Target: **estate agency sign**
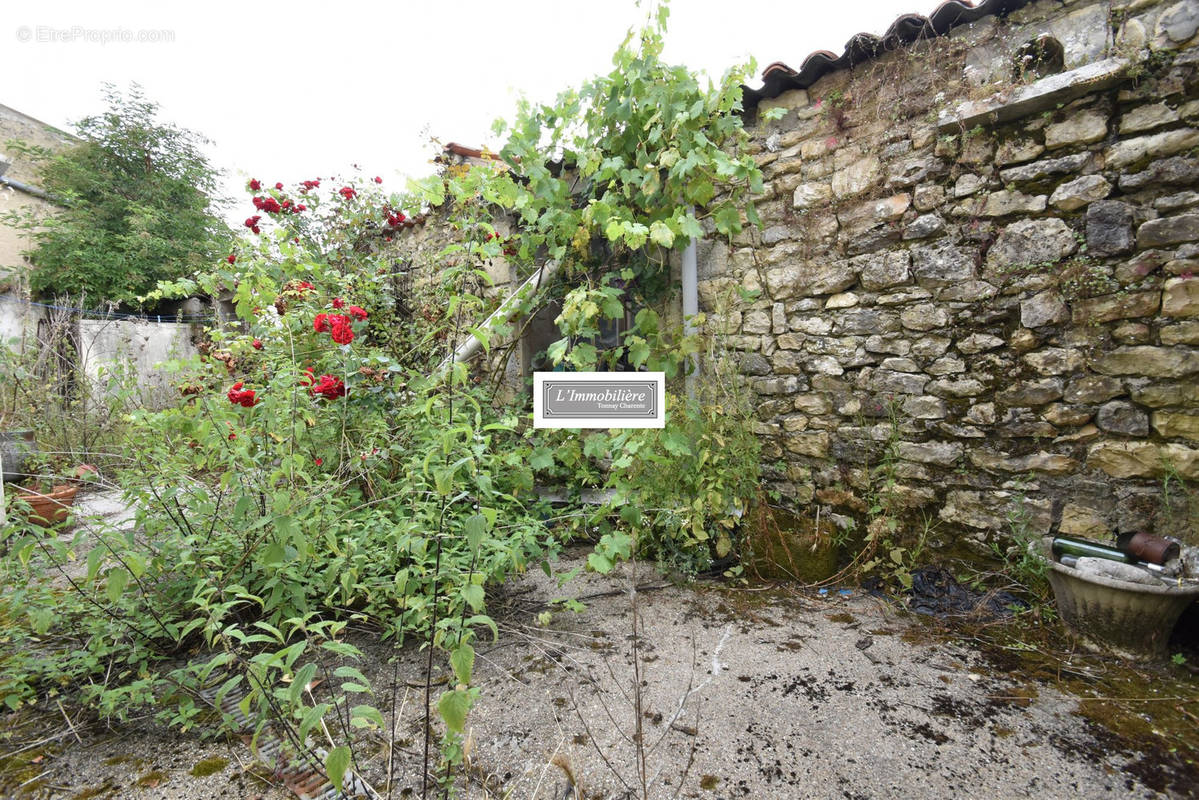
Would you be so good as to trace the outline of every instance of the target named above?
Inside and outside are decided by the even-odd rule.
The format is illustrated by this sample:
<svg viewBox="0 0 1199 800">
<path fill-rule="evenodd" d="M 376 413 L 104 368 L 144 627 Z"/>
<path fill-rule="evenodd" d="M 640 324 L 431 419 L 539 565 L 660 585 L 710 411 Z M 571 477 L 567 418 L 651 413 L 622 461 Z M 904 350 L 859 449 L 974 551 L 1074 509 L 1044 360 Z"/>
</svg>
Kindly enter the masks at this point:
<svg viewBox="0 0 1199 800">
<path fill-rule="evenodd" d="M 574 373 L 552 372 L 534 372 L 534 426 L 539 428 L 664 428 L 665 382 L 664 372 L 582 372 Z"/>
</svg>

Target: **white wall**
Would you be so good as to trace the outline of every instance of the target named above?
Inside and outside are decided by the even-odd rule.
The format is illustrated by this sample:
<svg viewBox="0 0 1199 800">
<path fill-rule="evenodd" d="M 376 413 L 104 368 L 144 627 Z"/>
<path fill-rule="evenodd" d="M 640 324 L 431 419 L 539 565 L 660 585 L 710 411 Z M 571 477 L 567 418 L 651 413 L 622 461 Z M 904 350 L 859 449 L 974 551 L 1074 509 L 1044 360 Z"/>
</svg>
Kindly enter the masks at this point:
<svg viewBox="0 0 1199 800">
<path fill-rule="evenodd" d="M 170 387 L 170 376 L 157 366 L 162 362 L 170 359 L 194 356 L 198 353 L 191 341 L 193 325 L 171 322 L 150 322 L 139 320 L 80 320 L 81 365 L 85 374 L 94 380 L 100 379 L 101 366 L 115 362 L 132 366 L 136 372 L 145 403 L 154 406 L 163 405 L 174 395 Z"/>
<path fill-rule="evenodd" d="M 13 339 L 24 340 L 25 346 L 36 345 L 37 322 L 44 315 L 44 309 L 27 304 L 23 299 L 15 295 L 6 293 L 0 295 L 0 346 L 10 346 Z M 20 345 L 13 349 L 22 349 Z"/>
</svg>

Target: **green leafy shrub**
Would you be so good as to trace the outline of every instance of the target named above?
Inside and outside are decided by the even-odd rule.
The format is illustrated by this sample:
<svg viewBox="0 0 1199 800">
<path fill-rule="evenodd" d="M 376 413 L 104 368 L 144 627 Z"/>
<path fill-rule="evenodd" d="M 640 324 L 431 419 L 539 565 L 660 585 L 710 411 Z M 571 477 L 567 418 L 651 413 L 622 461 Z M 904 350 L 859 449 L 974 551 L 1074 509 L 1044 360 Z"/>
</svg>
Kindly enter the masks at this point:
<svg viewBox="0 0 1199 800">
<path fill-rule="evenodd" d="M 608 441 L 613 457 L 607 485 L 615 491 L 610 509 L 616 510 L 623 525 L 606 535 L 589 559 L 589 564 L 600 572 L 610 569 L 615 556 L 627 557 L 633 547 L 638 555 L 690 576 L 710 568 L 716 560 L 732 555 L 738 542 L 738 525 L 758 487 L 759 442 L 743 419 L 724 406 L 669 395 L 665 429 L 624 429 L 611 434 Z"/>
</svg>

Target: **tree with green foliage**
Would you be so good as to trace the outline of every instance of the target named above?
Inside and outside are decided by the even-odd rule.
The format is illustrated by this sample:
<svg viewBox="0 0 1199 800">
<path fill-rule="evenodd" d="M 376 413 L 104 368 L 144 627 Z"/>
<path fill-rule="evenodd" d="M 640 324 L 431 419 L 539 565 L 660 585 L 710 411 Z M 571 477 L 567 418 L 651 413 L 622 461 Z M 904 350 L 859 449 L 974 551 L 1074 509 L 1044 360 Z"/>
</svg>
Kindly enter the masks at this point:
<svg viewBox="0 0 1199 800">
<path fill-rule="evenodd" d="M 60 153 L 12 142 L 9 146 L 38 162 L 40 183 L 60 207 L 52 213 L 33 211 L 12 215 L 7 221 L 28 230 L 34 246 L 26 254 L 34 266 L 29 278 L 31 291 L 40 297 L 67 294 L 134 305 L 161 280 L 171 280 L 206 269 L 224 251 L 232 235 L 217 213 L 220 202 L 214 199 L 218 174 L 200 148 L 208 141 L 192 131 L 158 120 L 158 104 L 146 99 L 136 83 L 124 94 L 111 85 L 105 86 L 106 112 L 85 118 L 76 125 L 80 142 Z"/>
</svg>

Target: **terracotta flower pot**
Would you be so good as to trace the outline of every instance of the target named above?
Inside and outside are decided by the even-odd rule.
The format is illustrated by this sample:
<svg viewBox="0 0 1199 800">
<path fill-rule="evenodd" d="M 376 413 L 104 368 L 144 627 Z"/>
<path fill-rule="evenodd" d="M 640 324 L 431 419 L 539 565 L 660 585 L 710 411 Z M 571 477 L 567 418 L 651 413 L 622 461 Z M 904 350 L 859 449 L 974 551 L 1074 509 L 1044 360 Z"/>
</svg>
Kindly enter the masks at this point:
<svg viewBox="0 0 1199 800">
<path fill-rule="evenodd" d="M 63 484 L 54 486 L 50 493 L 41 493 L 23 488 L 16 496 L 30 506 L 29 520 L 34 523 L 46 527 L 62 522 L 66 519 L 80 487 Z"/>
<path fill-rule="evenodd" d="M 1127 658 L 1142 660 L 1161 658 L 1167 655 L 1167 644 L 1174 626 L 1184 610 L 1199 597 L 1199 585 L 1159 586 L 1136 584 L 1103 576 L 1084 573 L 1050 559 L 1049 581 L 1054 591 L 1058 610 L 1064 624 L 1089 649 L 1112 652 Z"/>
</svg>

